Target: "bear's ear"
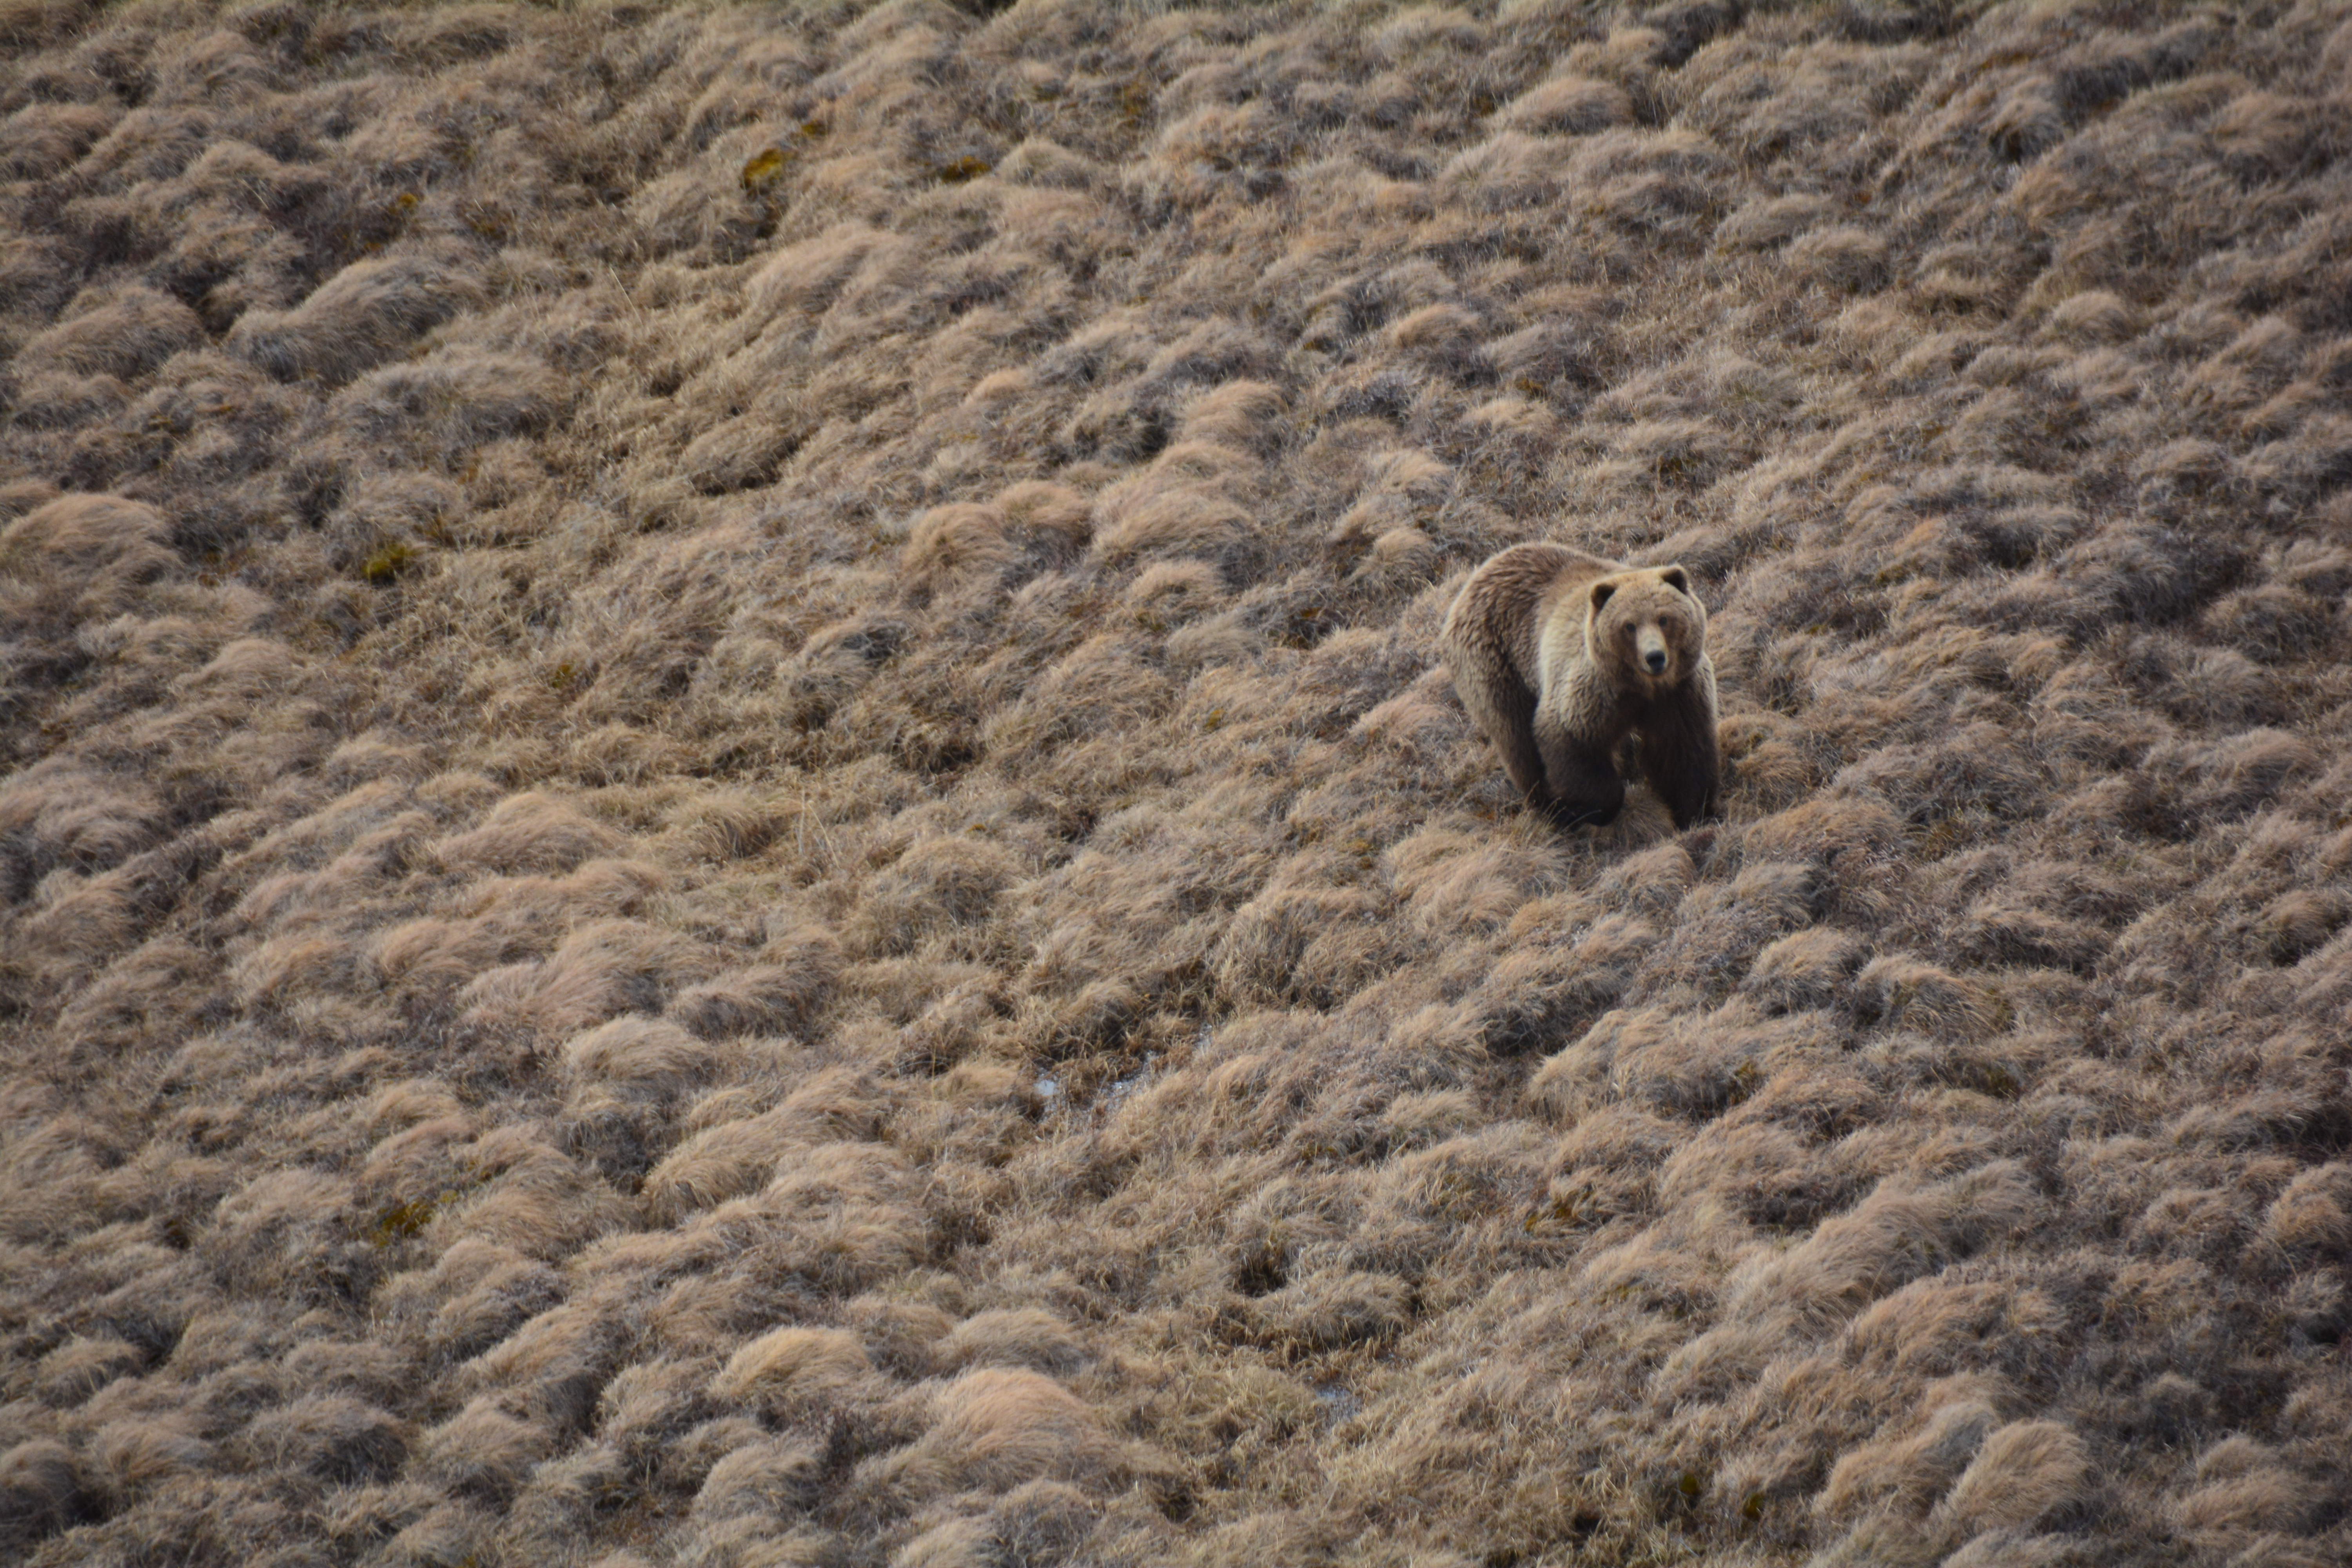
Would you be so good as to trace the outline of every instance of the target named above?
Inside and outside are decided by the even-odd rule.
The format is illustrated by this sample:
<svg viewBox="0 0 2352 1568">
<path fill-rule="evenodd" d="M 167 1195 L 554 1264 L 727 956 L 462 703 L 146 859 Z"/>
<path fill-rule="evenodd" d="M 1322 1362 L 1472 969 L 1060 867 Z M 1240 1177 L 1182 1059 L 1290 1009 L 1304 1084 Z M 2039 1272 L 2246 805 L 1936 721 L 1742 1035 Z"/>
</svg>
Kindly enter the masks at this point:
<svg viewBox="0 0 2352 1568">
<path fill-rule="evenodd" d="M 1662 581 L 1677 591 L 1687 595 L 1691 593 L 1688 576 L 1684 568 L 1678 564 L 1666 568 L 1661 574 Z"/>
<path fill-rule="evenodd" d="M 1600 614 L 1615 591 L 1616 585 L 1613 582 L 1604 580 L 1594 584 L 1591 591 L 1591 610 L 1596 616 Z"/>
</svg>

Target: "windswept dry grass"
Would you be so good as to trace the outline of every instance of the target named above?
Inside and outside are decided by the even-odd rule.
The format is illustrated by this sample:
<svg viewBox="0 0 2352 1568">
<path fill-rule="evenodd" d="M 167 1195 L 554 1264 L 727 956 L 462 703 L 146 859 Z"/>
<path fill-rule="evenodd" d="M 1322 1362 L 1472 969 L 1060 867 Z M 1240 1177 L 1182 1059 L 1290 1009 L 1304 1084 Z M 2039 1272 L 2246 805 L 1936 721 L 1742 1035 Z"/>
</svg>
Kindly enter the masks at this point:
<svg viewBox="0 0 2352 1568">
<path fill-rule="evenodd" d="M 2352 7 L 1958 0 L 1617 4 L 491 5 L 0 0 L 0 1553 L 36 1565 L 1386 1563 L 2327 1564 L 2352 1559 Z M 1434 658 L 1453 589 L 1490 552 L 1533 538 L 1691 570 L 1710 606 L 1729 769 L 1724 819 L 1678 835 L 1643 789 L 1609 830 L 1561 836 L 1521 811 Z"/>
</svg>

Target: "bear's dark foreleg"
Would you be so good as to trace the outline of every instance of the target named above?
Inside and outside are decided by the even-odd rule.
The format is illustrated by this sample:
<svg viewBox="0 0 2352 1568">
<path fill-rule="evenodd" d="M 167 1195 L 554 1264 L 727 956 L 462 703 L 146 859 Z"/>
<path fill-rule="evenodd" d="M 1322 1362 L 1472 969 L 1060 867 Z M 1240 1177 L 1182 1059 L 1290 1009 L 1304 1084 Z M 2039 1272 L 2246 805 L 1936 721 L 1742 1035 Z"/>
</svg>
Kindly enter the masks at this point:
<svg viewBox="0 0 2352 1568">
<path fill-rule="evenodd" d="M 1587 826 L 1602 826 L 1613 822 L 1622 808 L 1626 786 L 1607 749 L 1597 749 L 1559 738 L 1539 736 L 1549 793 L 1548 810 L 1555 824 L 1563 829 Z"/>
<path fill-rule="evenodd" d="M 1678 829 L 1687 828 L 1696 821 L 1720 815 L 1721 763 L 1712 710 L 1704 694 L 1694 687 L 1658 703 L 1644 719 L 1640 733 L 1640 760 L 1644 778 L 1667 807 Z"/>
<path fill-rule="evenodd" d="M 1495 743 L 1509 780 L 1534 804 L 1541 805 L 1546 795 L 1543 762 L 1534 735 L 1534 719 L 1538 705 L 1536 695 L 1516 679 L 1506 674 L 1486 695 L 1494 718 L 1474 712 Z"/>
</svg>

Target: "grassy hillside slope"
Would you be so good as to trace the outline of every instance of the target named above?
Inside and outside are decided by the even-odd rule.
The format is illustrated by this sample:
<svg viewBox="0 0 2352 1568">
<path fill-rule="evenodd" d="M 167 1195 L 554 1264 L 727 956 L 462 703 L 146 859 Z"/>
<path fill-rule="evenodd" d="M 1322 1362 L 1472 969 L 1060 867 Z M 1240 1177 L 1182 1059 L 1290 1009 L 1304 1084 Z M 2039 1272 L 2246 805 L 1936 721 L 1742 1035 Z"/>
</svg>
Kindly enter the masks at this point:
<svg viewBox="0 0 2352 1568">
<path fill-rule="evenodd" d="M 0 58 L 0 1557 L 38 1564 L 1868 1563 L 2322 1565 L 2352 1558 L 2352 5 L 2297 4 L 1229 5 L 415 7 L 5 0 Z M 1452 589 L 1490 551 L 1538 537 L 1694 571 L 1725 689 L 1726 819 L 1678 835 L 1644 792 L 1609 830 L 1561 835 L 1521 813 L 1433 656 Z"/>
</svg>

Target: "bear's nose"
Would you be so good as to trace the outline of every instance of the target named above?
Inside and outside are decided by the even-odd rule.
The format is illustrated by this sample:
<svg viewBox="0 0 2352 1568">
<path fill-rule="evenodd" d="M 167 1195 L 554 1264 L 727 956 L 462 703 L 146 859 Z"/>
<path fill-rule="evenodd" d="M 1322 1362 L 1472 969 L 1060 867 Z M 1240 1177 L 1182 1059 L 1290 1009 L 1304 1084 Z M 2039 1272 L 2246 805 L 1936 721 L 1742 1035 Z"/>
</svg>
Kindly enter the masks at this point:
<svg viewBox="0 0 2352 1568">
<path fill-rule="evenodd" d="M 1667 654 L 1663 650 L 1652 650 L 1645 657 L 1645 662 L 1650 672 L 1654 675 L 1664 673 L 1667 665 Z"/>
</svg>

